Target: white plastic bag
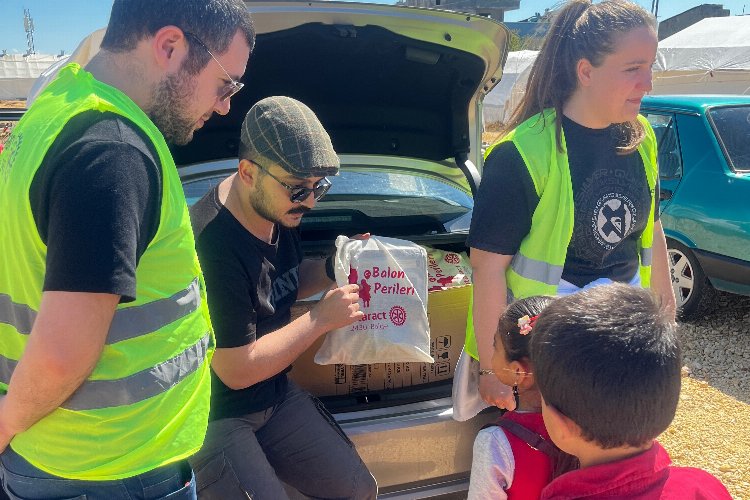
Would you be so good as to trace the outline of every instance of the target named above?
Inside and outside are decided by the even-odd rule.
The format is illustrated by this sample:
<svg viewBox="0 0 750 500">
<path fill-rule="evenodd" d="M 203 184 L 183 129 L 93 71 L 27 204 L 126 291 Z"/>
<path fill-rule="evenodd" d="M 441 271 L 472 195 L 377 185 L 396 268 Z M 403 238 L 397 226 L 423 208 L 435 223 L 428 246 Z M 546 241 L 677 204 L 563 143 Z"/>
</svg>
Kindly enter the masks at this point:
<svg viewBox="0 0 750 500">
<path fill-rule="evenodd" d="M 365 364 L 399 362 L 435 362 L 430 355 L 430 334 L 426 308 L 427 302 L 427 262 L 425 249 L 409 241 L 373 236 L 365 240 L 357 240 L 339 236 L 336 241 L 335 272 L 338 286 L 356 282 L 360 287 L 360 306 L 365 315 L 360 321 L 328 333 L 314 360 L 317 364 Z"/>
</svg>

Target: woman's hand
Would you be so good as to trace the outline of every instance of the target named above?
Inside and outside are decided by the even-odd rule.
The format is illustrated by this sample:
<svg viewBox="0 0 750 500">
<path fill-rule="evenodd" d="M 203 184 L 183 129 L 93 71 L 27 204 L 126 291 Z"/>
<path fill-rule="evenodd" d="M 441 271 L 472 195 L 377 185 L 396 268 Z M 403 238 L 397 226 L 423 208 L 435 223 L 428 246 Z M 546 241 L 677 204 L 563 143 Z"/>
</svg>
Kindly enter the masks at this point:
<svg viewBox="0 0 750 500">
<path fill-rule="evenodd" d="M 511 410 L 515 409 L 515 402 L 513 397 L 511 388 L 503 384 L 493 375 L 480 375 L 479 386 L 479 392 L 481 397 L 485 402 L 498 408 Z"/>
<path fill-rule="evenodd" d="M 674 321 L 676 317 L 676 300 L 672 286 L 667 245 L 662 225 L 660 219 L 654 223 L 654 236 L 652 250 L 653 259 L 652 265 L 651 288 L 660 298 L 664 312 Z"/>
<path fill-rule="evenodd" d="M 506 301 L 506 289 L 505 272 L 511 261 L 513 256 L 496 254 L 478 249 L 472 247 L 470 257 L 473 270 L 473 322 L 479 359 L 488 369 L 494 354 L 494 336 L 498 326 L 498 321 L 505 308 Z M 512 409 L 515 405 L 510 388 L 500 383 L 494 375 L 480 375 L 479 390 L 481 398 L 487 403 L 498 407 Z"/>
</svg>

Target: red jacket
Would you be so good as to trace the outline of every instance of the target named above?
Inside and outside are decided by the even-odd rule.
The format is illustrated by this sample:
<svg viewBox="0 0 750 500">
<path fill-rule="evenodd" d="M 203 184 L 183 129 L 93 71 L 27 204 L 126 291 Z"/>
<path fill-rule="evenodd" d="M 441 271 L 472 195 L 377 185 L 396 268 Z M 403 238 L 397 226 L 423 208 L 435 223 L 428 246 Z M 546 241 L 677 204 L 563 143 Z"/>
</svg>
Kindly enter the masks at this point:
<svg viewBox="0 0 750 500">
<path fill-rule="evenodd" d="M 542 491 L 541 499 L 553 499 L 557 500 L 606 498 L 611 499 L 646 500 L 731 500 L 730 494 L 720 481 L 707 472 L 700 469 L 683 467 L 672 467 L 669 456 L 662 446 L 655 441 L 653 446 L 647 451 L 633 457 L 619 461 L 607 463 L 572 471 L 562 475 L 553 481 Z"/>
</svg>

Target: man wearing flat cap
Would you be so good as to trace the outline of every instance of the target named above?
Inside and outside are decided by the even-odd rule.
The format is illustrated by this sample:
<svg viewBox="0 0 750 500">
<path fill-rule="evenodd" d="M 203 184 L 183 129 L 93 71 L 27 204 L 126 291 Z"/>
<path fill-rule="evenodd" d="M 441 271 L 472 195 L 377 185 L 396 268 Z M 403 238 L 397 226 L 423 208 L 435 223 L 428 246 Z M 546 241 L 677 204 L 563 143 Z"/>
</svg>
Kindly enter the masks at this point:
<svg viewBox="0 0 750 500">
<path fill-rule="evenodd" d="M 210 311 L 218 345 L 212 361 L 212 396 L 209 426 L 203 449 L 192 459 L 201 499 L 287 499 L 282 480 L 309 497 L 366 499 L 376 497 L 377 485 L 350 441 L 318 400 L 286 378 L 290 366 L 319 336 L 360 319 L 358 286 L 351 284 L 329 290 L 311 311 L 290 322 L 290 309 L 296 300 L 318 293 L 333 285 L 332 269 L 322 260 L 304 260 L 297 228 L 304 214 L 326 193 L 332 182 L 326 177 L 337 175 L 340 164 L 329 137 L 313 112 L 302 103 L 287 97 L 268 97 L 251 107 L 242 125 L 238 170 L 208 193 L 191 210 L 198 253 L 205 277 Z"/>
</svg>

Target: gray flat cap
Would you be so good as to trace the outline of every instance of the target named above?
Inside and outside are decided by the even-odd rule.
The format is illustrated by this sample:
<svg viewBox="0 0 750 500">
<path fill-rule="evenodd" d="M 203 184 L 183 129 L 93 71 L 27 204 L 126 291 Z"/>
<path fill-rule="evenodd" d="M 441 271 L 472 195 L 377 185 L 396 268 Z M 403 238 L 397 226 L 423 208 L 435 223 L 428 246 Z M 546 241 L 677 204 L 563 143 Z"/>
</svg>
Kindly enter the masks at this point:
<svg viewBox="0 0 750 500">
<path fill-rule="evenodd" d="M 255 161 L 265 168 L 276 163 L 292 175 L 302 178 L 330 176 L 338 173 L 340 162 L 338 156 L 334 150 L 329 136 L 312 110 L 304 104 L 292 98 L 283 96 L 273 96 L 262 99 L 250 108 L 242 124 L 241 139 L 248 156 L 247 160 Z"/>
</svg>

